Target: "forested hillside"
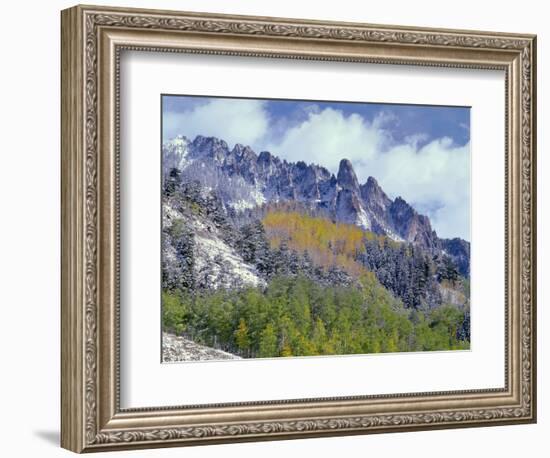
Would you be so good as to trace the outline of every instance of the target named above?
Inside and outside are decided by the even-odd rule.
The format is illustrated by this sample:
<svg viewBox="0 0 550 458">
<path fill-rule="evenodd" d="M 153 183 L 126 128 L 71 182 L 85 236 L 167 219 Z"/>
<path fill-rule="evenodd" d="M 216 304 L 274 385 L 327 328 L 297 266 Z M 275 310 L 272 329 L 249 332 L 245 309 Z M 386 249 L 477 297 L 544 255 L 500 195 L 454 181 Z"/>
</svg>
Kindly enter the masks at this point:
<svg viewBox="0 0 550 458">
<path fill-rule="evenodd" d="M 316 355 L 458 349 L 469 348 L 469 281 L 451 255 L 440 249 L 428 249 L 422 244 L 400 240 L 334 219 L 328 211 L 291 200 L 259 203 L 254 207 L 238 211 L 228 206 L 218 188 L 193 179 L 174 166 L 165 176 L 163 194 L 163 240 L 162 273 L 164 330 L 183 336 L 191 341 L 243 357 L 306 356 Z"/>
<path fill-rule="evenodd" d="M 456 349 L 466 349 L 470 346 L 464 334 L 465 314 L 453 305 L 444 305 L 427 314 L 413 309 L 407 309 L 385 289 L 380 286 L 373 274 L 367 273 L 351 286 L 322 285 L 302 274 L 294 276 L 274 276 L 266 288 L 221 289 L 212 291 L 201 291 L 196 294 L 181 290 L 165 292 L 163 296 L 163 316 L 165 328 L 188 336 L 191 340 L 244 357 L 302 356 Z"/>
</svg>

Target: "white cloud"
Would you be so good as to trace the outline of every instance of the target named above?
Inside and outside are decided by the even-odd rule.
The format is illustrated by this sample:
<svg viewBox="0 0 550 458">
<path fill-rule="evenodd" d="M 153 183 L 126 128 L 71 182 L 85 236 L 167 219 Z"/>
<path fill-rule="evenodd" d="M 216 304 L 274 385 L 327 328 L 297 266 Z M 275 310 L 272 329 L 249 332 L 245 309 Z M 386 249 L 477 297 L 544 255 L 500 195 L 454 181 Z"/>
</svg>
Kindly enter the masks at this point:
<svg viewBox="0 0 550 458">
<path fill-rule="evenodd" d="M 375 177 L 386 192 L 393 198 L 401 196 L 421 212 L 429 216 L 433 227 L 441 237 L 460 237 L 470 240 L 470 166 L 469 145 L 455 146 L 450 138 L 440 138 L 419 146 L 428 139 L 421 133 L 408 137 L 400 144 L 393 143 L 386 125 L 395 119 L 390 115 L 382 113 L 370 123 L 358 114 L 346 116 L 340 111 L 328 108 L 318 112 L 312 112 L 304 122 L 287 130 L 280 140 L 265 148 L 291 161 L 301 160 L 322 165 L 336 173 L 340 159 L 347 158 L 352 162 L 360 182 L 365 182 L 369 175 Z"/>
<path fill-rule="evenodd" d="M 470 145 L 456 146 L 448 137 L 434 140 L 420 148 L 414 143 L 398 145 L 386 152 L 377 154 L 371 164 L 371 174 L 376 177 L 383 188 L 394 197 L 400 195 L 419 210 L 429 216 L 433 227 L 441 237 L 461 237 L 470 241 Z"/>
<path fill-rule="evenodd" d="M 327 108 L 319 112 L 311 111 L 307 119 L 301 123 L 288 129 L 279 140 L 266 146 L 265 148 L 291 161 L 302 160 L 308 163 L 314 163 L 322 165 L 328 168 L 332 171 L 336 171 L 340 160 L 344 157 L 350 159 L 356 167 L 359 162 L 369 162 L 388 140 L 388 135 L 381 126 L 386 115 L 381 115 L 371 123 L 367 122 L 362 116 L 355 114 L 345 117 L 341 111 Z"/>
<path fill-rule="evenodd" d="M 192 139 L 197 135 L 215 136 L 224 140 L 231 146 L 237 143 L 241 143 L 253 146 L 268 133 L 269 121 L 264 102 L 259 100 L 213 99 L 206 104 L 197 106 L 190 110 L 182 112 L 165 112 L 163 118 L 163 138 L 168 139 L 180 134 Z"/>
<path fill-rule="evenodd" d="M 398 144 L 392 139 L 390 126 L 399 121 L 391 112 L 381 112 L 370 122 L 357 113 L 346 117 L 342 111 L 331 108 L 320 109 L 316 104 L 307 108 L 305 120 L 286 128 L 284 120 L 270 120 L 263 101 L 257 100 L 213 99 L 207 103 L 181 113 L 169 112 L 164 114 L 163 123 L 164 139 L 180 134 L 193 138 L 197 135 L 212 135 L 223 139 L 231 146 L 238 142 L 253 147 L 257 152 L 265 150 L 293 162 L 300 160 L 321 165 L 336 173 L 341 159 L 346 158 L 351 161 L 360 182 L 364 183 L 370 175 L 375 177 L 387 194 L 393 198 L 401 196 L 420 212 L 429 216 L 433 227 L 441 237 L 460 237 L 470 241 L 470 143 L 463 146 L 454 145 L 451 139 L 445 137 L 429 141 L 426 135 L 421 132 L 409 136 Z"/>
</svg>

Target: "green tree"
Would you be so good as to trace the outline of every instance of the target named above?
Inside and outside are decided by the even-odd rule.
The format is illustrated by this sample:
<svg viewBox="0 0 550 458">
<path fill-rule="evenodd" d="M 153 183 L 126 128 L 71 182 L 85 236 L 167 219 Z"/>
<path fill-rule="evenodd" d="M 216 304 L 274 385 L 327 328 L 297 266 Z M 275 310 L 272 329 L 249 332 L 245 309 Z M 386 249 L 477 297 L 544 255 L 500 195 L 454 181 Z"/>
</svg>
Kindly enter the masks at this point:
<svg viewBox="0 0 550 458">
<path fill-rule="evenodd" d="M 463 320 L 464 313 L 456 307 L 452 305 L 444 305 L 434 310 L 431 316 L 432 320 L 432 328 L 442 336 L 446 336 L 448 340 L 448 349 L 454 349 L 458 344 L 457 335 L 457 331 Z"/>
<path fill-rule="evenodd" d="M 186 300 L 186 296 L 177 292 L 170 292 L 164 291 L 162 294 L 162 309 L 163 329 L 166 331 L 172 332 L 176 334 L 181 334 L 186 328 L 186 319 L 189 312 L 189 307 Z"/>
<path fill-rule="evenodd" d="M 346 287 L 321 284 L 301 274 L 293 277 L 275 276 L 266 287 L 207 290 L 191 293 L 179 290 L 163 291 L 163 328 L 172 332 L 183 333 L 194 341 L 235 353 L 245 357 L 301 356 L 312 355 L 376 353 L 383 352 L 461 349 L 470 347 L 464 323 L 469 322 L 468 309 L 447 304 L 425 312 L 413 309 L 405 309 L 402 302 L 394 297 L 378 283 L 375 276 L 366 275 L 357 283 Z"/>
<path fill-rule="evenodd" d="M 312 342 L 316 350 L 317 354 L 325 354 L 325 350 L 327 349 L 328 345 L 328 340 L 325 326 L 323 322 L 320 318 L 317 318 L 314 326 L 312 338 Z"/>
<path fill-rule="evenodd" d="M 259 350 L 258 357 L 271 357 L 278 356 L 278 346 L 277 335 L 275 329 L 271 323 L 268 323 L 264 329 L 261 334 L 259 346 Z"/>
<path fill-rule="evenodd" d="M 250 347 L 250 340 L 248 334 L 248 327 L 245 320 L 242 317 L 239 322 L 237 330 L 235 332 L 235 339 L 237 347 L 243 354 L 247 354 Z"/>
</svg>

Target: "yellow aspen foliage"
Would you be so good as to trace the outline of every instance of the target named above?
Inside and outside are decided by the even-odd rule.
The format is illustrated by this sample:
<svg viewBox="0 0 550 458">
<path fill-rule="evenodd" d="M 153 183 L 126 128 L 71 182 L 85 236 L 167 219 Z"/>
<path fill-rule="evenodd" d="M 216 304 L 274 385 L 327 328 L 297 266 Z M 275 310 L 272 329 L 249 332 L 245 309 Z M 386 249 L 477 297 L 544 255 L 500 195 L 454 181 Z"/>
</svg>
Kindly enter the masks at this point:
<svg viewBox="0 0 550 458">
<path fill-rule="evenodd" d="M 287 344 L 285 344 L 281 350 L 280 355 L 282 357 L 288 357 L 293 356 L 292 351 L 289 345 Z"/>
<path fill-rule="evenodd" d="M 272 248 L 278 248 L 284 240 L 287 247 L 300 253 L 307 251 L 314 264 L 326 267 L 337 266 L 356 278 L 369 271 L 355 260 L 357 254 L 365 251 L 365 240 L 379 239 L 382 244 L 384 238 L 351 224 L 336 223 L 326 218 L 312 216 L 296 211 L 275 210 L 267 212 L 262 221 Z"/>
</svg>

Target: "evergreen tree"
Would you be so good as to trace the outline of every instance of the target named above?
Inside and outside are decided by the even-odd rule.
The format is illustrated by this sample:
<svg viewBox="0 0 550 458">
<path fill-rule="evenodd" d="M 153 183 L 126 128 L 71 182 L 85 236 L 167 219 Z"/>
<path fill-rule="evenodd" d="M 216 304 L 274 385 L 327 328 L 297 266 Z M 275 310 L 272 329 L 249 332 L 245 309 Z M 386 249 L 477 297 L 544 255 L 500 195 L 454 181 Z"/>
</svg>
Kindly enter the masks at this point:
<svg viewBox="0 0 550 458">
<path fill-rule="evenodd" d="M 258 352 L 258 357 L 272 357 L 278 355 L 278 342 L 276 333 L 275 329 L 271 323 L 268 323 L 264 329 L 261 334 Z"/>
<path fill-rule="evenodd" d="M 195 244 L 194 236 L 181 219 L 175 219 L 172 224 L 163 235 L 163 253 L 166 253 L 170 245 L 175 249 L 176 264 L 169 266 L 167 262 L 166 256 L 163 256 L 162 265 L 162 280 L 163 288 L 168 289 L 180 289 L 186 291 L 193 291 L 196 285 L 195 272 L 195 258 L 194 254 Z"/>
<path fill-rule="evenodd" d="M 255 264 L 259 272 L 264 278 L 268 278 L 272 272 L 272 261 L 271 252 L 268 239 L 267 238 L 264 227 L 261 221 L 257 220 L 252 224 L 252 234 L 255 244 Z"/>
<path fill-rule="evenodd" d="M 168 177 L 165 178 L 164 189 L 165 195 L 170 196 L 174 195 L 181 183 L 181 174 L 180 170 L 176 168 L 172 168 L 169 172 Z"/>
<path fill-rule="evenodd" d="M 426 311 L 442 305 L 442 299 L 438 284 L 444 280 L 455 282 L 460 279 L 456 266 L 450 257 L 446 256 L 442 258 L 437 256 L 433 258 L 419 247 L 402 243 L 392 245 L 386 237 L 382 243 L 375 239 L 365 241 L 365 251 L 357 256 L 358 261 L 375 274 L 382 285 L 401 299 L 407 307 Z"/>
<path fill-rule="evenodd" d="M 207 290 L 214 286 L 213 282 L 215 278 L 214 275 L 213 261 L 208 254 L 203 254 L 203 264 L 197 275 L 196 287 L 200 289 Z"/>
<path fill-rule="evenodd" d="M 469 309 L 464 312 L 463 318 L 459 326 L 458 326 L 456 338 L 460 341 L 470 341 L 470 313 Z"/>
<path fill-rule="evenodd" d="M 302 275 L 291 277 L 275 276 L 265 289 L 249 287 L 235 290 L 198 290 L 194 296 L 177 291 L 163 293 L 163 323 L 165 329 L 183 333 L 196 342 L 233 352 L 245 357 L 301 356 L 321 354 L 347 354 L 404 351 L 443 350 L 469 347 L 469 311 L 449 304 L 426 312 L 406 308 L 378 283 L 374 274 L 368 272 L 359 281 L 360 285 L 342 286 L 328 285 L 322 286 Z"/>
</svg>

